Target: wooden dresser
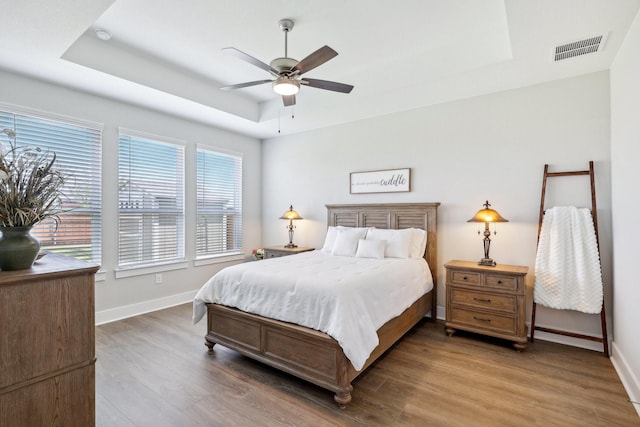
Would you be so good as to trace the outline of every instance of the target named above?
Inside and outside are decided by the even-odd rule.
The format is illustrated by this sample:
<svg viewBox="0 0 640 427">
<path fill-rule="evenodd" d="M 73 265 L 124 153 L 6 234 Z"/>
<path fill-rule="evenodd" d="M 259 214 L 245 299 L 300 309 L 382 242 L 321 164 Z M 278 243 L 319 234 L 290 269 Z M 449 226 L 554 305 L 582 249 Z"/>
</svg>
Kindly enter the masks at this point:
<svg viewBox="0 0 640 427">
<path fill-rule="evenodd" d="M 445 329 L 449 337 L 458 329 L 492 336 L 512 341 L 515 348 L 520 351 L 526 348 L 527 342 L 527 333 L 525 321 L 526 312 L 525 279 L 528 272 L 528 267 L 499 264 L 495 267 L 481 266 L 475 262 L 455 260 L 445 264 L 446 272 L 446 320 Z"/>
<path fill-rule="evenodd" d="M 276 246 L 264 248 L 264 259 L 286 256 L 300 253 L 314 250 L 314 248 L 304 247 L 287 248 L 283 246 Z"/>
<path fill-rule="evenodd" d="M 11 271 L 0 271 L 0 427 L 43 426 L 95 426 L 95 393 L 94 288 L 95 274 L 99 267 L 75 259 L 48 253 L 30 269 Z"/>
</svg>

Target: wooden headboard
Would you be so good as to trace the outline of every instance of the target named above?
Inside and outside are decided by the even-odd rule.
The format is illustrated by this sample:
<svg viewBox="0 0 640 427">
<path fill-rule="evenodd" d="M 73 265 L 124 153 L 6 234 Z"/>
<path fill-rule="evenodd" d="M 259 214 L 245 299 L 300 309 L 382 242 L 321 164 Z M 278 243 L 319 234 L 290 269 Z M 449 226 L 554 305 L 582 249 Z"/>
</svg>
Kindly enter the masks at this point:
<svg viewBox="0 0 640 427">
<path fill-rule="evenodd" d="M 348 204 L 326 205 L 328 213 L 327 226 L 366 227 L 372 227 L 388 229 L 419 228 L 427 230 L 427 245 L 424 257 L 430 268 L 432 275 L 434 287 L 432 314 L 434 319 L 436 315 L 435 307 L 436 303 L 437 277 L 438 268 L 437 257 L 437 209 L 440 203 L 407 203 L 385 204 Z"/>
</svg>

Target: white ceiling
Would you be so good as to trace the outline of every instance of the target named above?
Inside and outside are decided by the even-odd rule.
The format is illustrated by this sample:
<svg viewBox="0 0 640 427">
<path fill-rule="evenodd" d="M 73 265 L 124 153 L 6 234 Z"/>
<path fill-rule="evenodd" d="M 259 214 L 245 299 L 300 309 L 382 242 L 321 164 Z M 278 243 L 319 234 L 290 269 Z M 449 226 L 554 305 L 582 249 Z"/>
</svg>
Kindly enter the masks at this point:
<svg viewBox="0 0 640 427">
<path fill-rule="evenodd" d="M 0 0 L 2 27 L 0 35 L 0 68 L 9 70 L 261 138 L 268 138 L 302 131 L 608 69 L 640 6 L 640 0 L 406 0 L 393 1 L 349 0 L 91 0 Z M 355 85 L 350 95 L 302 86 L 295 108 L 285 108 L 269 85 L 222 92 L 220 86 L 271 78 L 268 73 L 220 50 L 232 46 L 267 63 L 284 54 L 284 36 L 277 23 L 281 18 L 290 18 L 296 23 L 288 38 L 288 55 L 299 60 L 326 44 L 340 54 L 304 76 Z M 601 51 L 558 62 L 551 60 L 554 46 L 603 34 L 607 39 Z M 99 27 L 113 34 L 109 42 L 98 39 L 94 33 Z"/>
</svg>

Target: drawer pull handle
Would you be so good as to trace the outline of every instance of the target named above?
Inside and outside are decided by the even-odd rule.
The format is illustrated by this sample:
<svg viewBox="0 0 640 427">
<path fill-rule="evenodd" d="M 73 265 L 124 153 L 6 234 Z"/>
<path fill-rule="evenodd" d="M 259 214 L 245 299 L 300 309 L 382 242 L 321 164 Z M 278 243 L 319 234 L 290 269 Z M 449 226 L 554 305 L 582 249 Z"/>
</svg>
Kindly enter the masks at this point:
<svg viewBox="0 0 640 427">
<path fill-rule="evenodd" d="M 474 301 L 480 302 L 491 303 L 491 299 L 486 299 L 474 297 Z"/>
<path fill-rule="evenodd" d="M 468 280 L 467 276 L 463 276 L 463 280 L 466 280 L 464 281 Z"/>
<path fill-rule="evenodd" d="M 483 318 L 475 316 L 474 315 L 474 320 L 478 321 L 487 322 L 491 322 L 491 319 Z"/>
<path fill-rule="evenodd" d="M 498 284 L 502 284 L 502 281 L 500 280 L 497 281 Z"/>
</svg>

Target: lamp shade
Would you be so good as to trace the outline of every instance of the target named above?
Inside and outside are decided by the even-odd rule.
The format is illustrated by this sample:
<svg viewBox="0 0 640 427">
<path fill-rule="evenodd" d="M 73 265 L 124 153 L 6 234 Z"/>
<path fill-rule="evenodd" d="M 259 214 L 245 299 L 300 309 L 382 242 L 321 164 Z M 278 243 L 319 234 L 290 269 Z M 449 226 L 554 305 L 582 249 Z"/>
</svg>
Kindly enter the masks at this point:
<svg viewBox="0 0 640 427">
<path fill-rule="evenodd" d="M 279 219 L 292 220 L 298 220 L 303 219 L 298 213 L 297 211 L 293 210 L 292 204 L 290 207 Z"/>
<path fill-rule="evenodd" d="M 484 203 L 485 208 L 480 210 L 470 219 L 466 222 L 478 222 L 482 223 L 497 222 L 508 222 L 508 220 L 502 217 L 496 210 L 489 208 L 490 204 L 487 200 L 485 204 Z"/>
</svg>

